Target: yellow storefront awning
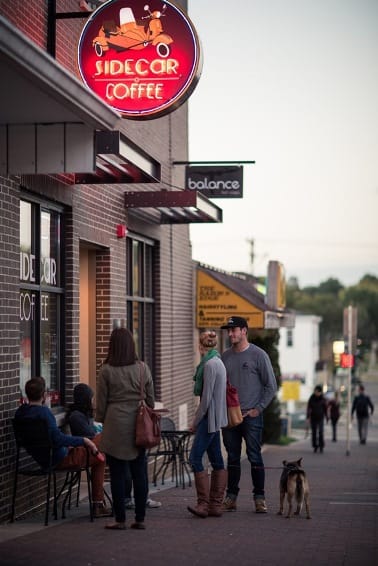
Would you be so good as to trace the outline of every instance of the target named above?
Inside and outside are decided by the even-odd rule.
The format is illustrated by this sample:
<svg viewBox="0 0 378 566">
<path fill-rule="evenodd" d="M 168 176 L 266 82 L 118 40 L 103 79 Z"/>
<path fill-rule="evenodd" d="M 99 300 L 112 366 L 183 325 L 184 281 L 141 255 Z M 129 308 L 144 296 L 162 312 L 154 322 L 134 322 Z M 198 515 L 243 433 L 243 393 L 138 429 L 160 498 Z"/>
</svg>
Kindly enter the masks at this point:
<svg viewBox="0 0 378 566">
<path fill-rule="evenodd" d="M 295 326 L 295 314 L 282 310 L 273 310 L 265 303 L 265 296 L 255 288 L 256 280 L 253 276 L 246 274 L 229 273 L 198 263 L 196 273 L 196 328 L 218 328 L 226 323 L 229 317 L 236 314 L 245 318 L 250 328 L 261 329 L 272 329 L 284 326 L 291 327 Z"/>
<path fill-rule="evenodd" d="M 247 320 L 249 327 L 254 328 L 264 328 L 264 304 L 262 303 L 258 306 L 245 298 L 240 294 L 234 291 L 226 284 L 220 281 L 218 276 L 223 274 L 211 274 L 207 271 L 198 268 L 197 273 L 197 327 L 219 327 L 226 323 L 227 319 L 236 313 Z"/>
</svg>

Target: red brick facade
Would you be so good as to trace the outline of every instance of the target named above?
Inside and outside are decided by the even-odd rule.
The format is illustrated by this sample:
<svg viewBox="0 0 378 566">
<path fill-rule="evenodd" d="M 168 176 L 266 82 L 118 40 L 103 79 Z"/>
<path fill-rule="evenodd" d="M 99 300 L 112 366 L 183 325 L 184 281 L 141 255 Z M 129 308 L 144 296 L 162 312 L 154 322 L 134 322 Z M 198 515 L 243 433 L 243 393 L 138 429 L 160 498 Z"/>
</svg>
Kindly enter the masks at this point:
<svg viewBox="0 0 378 566">
<path fill-rule="evenodd" d="M 96 369 L 105 358 L 113 319 L 126 317 L 126 238 L 117 239 L 116 224 L 125 224 L 130 232 L 153 240 L 155 252 L 154 295 L 154 360 L 156 396 L 170 411 L 170 416 L 178 423 L 179 405 L 187 405 L 189 416 L 193 409 L 192 381 L 194 358 L 193 331 L 193 317 L 194 307 L 191 253 L 188 225 L 159 225 L 147 213 L 127 213 L 124 206 L 124 192 L 130 190 L 146 190 L 142 185 L 73 185 L 66 182 L 69 177 L 29 175 L 18 178 L 0 178 L 0 475 L 0 523 L 9 518 L 15 448 L 11 428 L 11 420 L 19 402 L 20 317 L 19 312 L 19 254 L 20 250 L 19 205 L 21 190 L 48 202 L 59 203 L 64 209 L 65 256 L 64 271 L 65 280 L 64 347 L 64 380 L 66 401 L 70 401 L 73 384 L 79 381 L 80 298 L 79 277 L 80 245 L 84 243 L 93 247 L 96 251 Z M 183 171 L 173 171 L 172 161 L 187 159 L 188 146 L 187 104 L 165 117 L 145 122 L 124 121 L 122 126 L 124 134 L 162 165 L 162 179 L 166 184 L 183 186 L 184 178 Z M 11 2 L 0 1 L 0 13 L 45 51 L 47 38 L 47 2 L 40 0 L 23 1 L 15 0 Z M 85 19 L 57 21 L 56 59 L 76 76 L 76 45 Z M 18 509 L 30 510 L 40 502 L 40 494 L 33 488 L 34 494 L 32 502 L 27 484 L 23 484 L 18 499 Z M 71 0 L 57 0 L 57 11 L 78 11 L 78 2 Z M 155 190 L 168 185 L 157 185 L 147 190 Z"/>
</svg>

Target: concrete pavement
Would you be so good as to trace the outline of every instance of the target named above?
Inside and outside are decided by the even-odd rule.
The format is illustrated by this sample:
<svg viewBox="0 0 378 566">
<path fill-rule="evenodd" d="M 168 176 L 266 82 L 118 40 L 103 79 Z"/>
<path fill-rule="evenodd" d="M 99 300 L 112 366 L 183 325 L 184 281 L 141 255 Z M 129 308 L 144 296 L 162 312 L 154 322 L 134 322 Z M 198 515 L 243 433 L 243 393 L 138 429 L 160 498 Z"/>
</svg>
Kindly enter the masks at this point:
<svg viewBox="0 0 378 566">
<path fill-rule="evenodd" d="M 359 445 L 355 422 L 351 431 L 351 453 L 346 455 L 346 428 L 343 418 L 338 428 L 339 440 L 335 443 L 331 442 L 331 428 L 326 426 L 326 446 L 323 454 L 314 454 L 308 438 L 301 432 L 298 440 L 287 447 L 266 445 L 264 453 L 268 515 L 256 515 L 253 511 L 249 465 L 245 459 L 242 464 L 242 479 L 237 512 L 224 514 L 221 518 L 198 519 L 187 512 L 186 506 L 195 500 L 194 487 L 184 489 L 172 487 L 154 493 L 153 498 L 162 501 L 162 508 L 147 510 L 146 531 L 108 531 L 103 528 L 107 519 L 100 519 L 91 524 L 88 519 L 86 504 L 81 504 L 79 510 L 70 511 L 68 520 L 51 521 L 51 527 L 43 527 L 42 517 L 19 521 L 12 525 L 0 525 L 0 562 L 2 566 L 34 565 L 46 563 L 56 566 L 101 566 L 111 564 L 143 565 L 153 561 L 154 566 L 173 565 L 185 566 L 200 564 L 294 566 L 308 564 L 315 566 L 376 566 L 378 562 L 378 419 L 376 415 L 370 423 L 367 445 Z M 303 456 L 303 465 L 309 478 L 312 520 L 306 520 L 303 510 L 301 516 L 288 519 L 277 515 L 279 500 L 278 486 L 282 461 L 296 459 Z M 378 379 L 365 382 L 367 392 L 373 400 L 378 416 Z M 128 512 L 127 523 L 133 520 L 133 512 Z"/>
</svg>

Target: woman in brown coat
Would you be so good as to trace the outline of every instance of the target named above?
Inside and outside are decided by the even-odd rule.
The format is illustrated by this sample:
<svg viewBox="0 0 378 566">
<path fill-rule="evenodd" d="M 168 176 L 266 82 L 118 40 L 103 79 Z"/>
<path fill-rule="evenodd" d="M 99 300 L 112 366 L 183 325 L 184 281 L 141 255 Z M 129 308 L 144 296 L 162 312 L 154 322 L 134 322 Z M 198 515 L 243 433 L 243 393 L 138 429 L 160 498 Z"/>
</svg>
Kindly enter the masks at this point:
<svg viewBox="0 0 378 566">
<path fill-rule="evenodd" d="M 135 503 L 135 521 L 130 528 L 144 529 L 145 510 L 148 487 L 145 476 L 145 448 L 138 448 L 135 444 L 135 426 L 137 410 L 140 398 L 140 381 L 143 374 L 145 403 L 151 407 L 154 407 L 154 393 L 151 373 L 147 365 L 137 360 L 135 345 L 132 334 L 126 328 L 115 328 L 111 334 L 108 355 L 99 373 L 96 400 L 96 419 L 103 423 L 103 428 L 100 449 L 105 452 L 110 473 L 111 488 L 115 517 L 115 522 L 107 524 L 105 528 L 112 529 L 125 529 L 125 502 L 126 468 L 129 464 L 133 482 Z"/>
</svg>

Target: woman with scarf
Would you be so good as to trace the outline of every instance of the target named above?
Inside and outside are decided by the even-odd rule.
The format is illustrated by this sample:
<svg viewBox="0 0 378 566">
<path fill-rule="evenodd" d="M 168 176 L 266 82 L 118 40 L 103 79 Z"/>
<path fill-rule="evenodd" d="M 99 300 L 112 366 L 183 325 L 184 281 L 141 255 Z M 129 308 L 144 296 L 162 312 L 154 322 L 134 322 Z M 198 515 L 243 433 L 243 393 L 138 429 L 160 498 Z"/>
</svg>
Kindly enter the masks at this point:
<svg viewBox="0 0 378 566">
<path fill-rule="evenodd" d="M 199 341 L 199 349 L 201 356 L 201 361 L 196 370 L 194 378 L 194 395 L 200 396 L 200 402 L 196 412 L 190 429 L 195 435 L 189 458 L 194 474 L 197 494 L 197 506 L 188 506 L 189 511 L 196 516 L 204 518 L 208 516 L 222 516 L 222 503 L 227 481 L 227 473 L 221 451 L 220 428 L 227 426 L 226 385 L 226 369 L 216 348 L 217 338 L 215 331 L 205 331 L 200 334 Z M 206 451 L 212 468 L 210 483 L 207 470 L 204 470 L 203 458 Z"/>
</svg>

